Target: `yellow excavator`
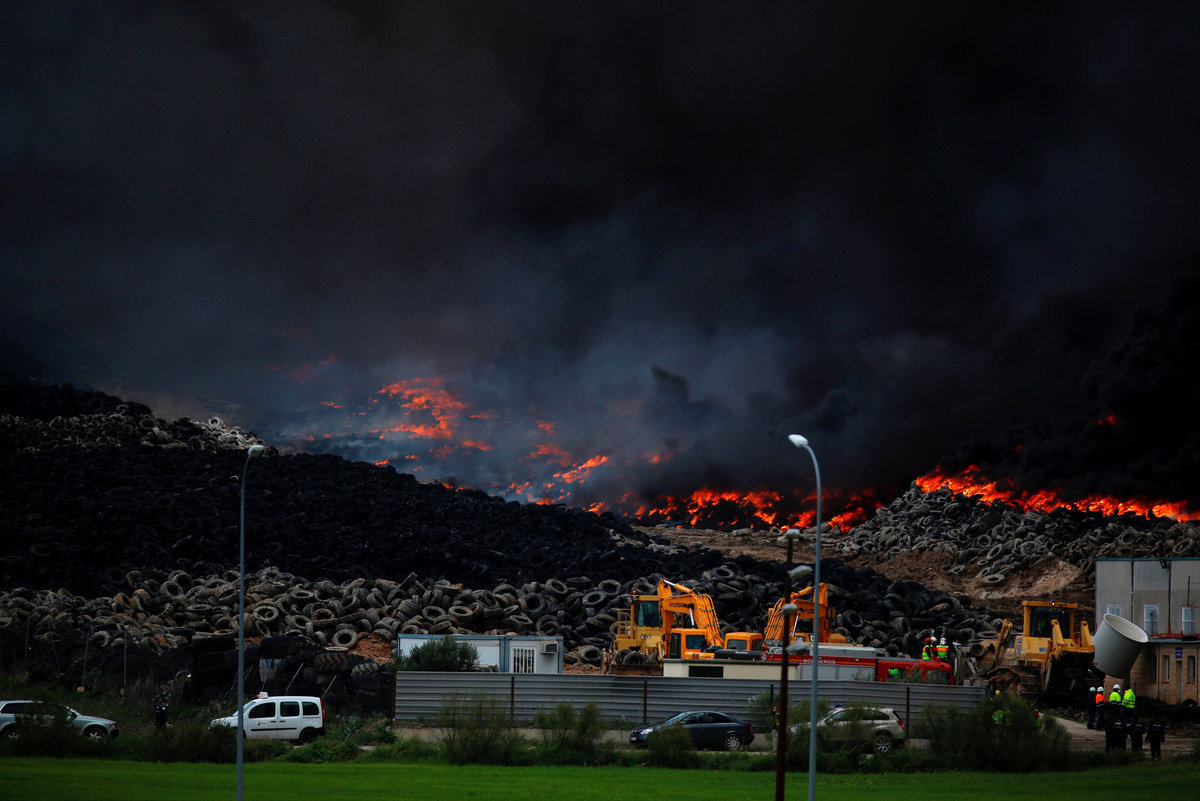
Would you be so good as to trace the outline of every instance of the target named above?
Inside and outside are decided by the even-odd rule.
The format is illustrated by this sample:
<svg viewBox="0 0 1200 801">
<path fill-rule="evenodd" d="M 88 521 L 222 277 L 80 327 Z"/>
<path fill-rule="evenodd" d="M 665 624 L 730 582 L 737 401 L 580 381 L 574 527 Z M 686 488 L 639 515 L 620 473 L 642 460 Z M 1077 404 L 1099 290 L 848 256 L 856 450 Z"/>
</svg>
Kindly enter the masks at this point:
<svg viewBox="0 0 1200 801">
<path fill-rule="evenodd" d="M 1010 620 L 1003 623 L 996 639 L 982 641 L 983 653 L 978 658 L 979 665 L 993 690 L 1016 693 L 1030 700 L 1048 698 L 1083 699 L 1090 688 L 1103 678 L 1093 665 L 1094 649 L 1087 621 L 1079 620 L 1077 630 L 1078 603 L 1023 601 L 1023 625 L 1021 631 L 1015 631 Z"/>
<path fill-rule="evenodd" d="M 791 593 L 790 601 L 797 609 L 789 634 L 789 642 L 812 641 L 813 607 L 813 587 L 809 586 Z M 817 637 L 819 643 L 844 643 L 848 641 L 845 636 L 833 630 L 836 626 L 837 610 L 829 607 L 827 585 L 823 582 L 819 585 L 817 597 L 820 606 Z M 784 631 L 784 619 L 783 609 L 790 599 L 780 598 L 771 609 L 764 632 L 765 645 L 769 648 L 781 645 Z"/>
<path fill-rule="evenodd" d="M 700 659 L 713 659 L 711 649 L 722 646 L 720 628 L 712 598 L 708 595 L 663 578 L 659 580 L 655 593 L 634 594 L 630 608 L 620 608 L 614 628 L 613 653 L 626 649 L 638 652 L 657 661 L 667 658 Z"/>
</svg>

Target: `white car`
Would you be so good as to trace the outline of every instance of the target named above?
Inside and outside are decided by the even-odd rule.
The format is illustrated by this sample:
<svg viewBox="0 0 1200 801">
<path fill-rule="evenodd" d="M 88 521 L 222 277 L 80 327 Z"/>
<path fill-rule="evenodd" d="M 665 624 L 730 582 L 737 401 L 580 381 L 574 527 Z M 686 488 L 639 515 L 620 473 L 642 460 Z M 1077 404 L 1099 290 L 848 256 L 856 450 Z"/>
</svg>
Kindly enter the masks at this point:
<svg viewBox="0 0 1200 801">
<path fill-rule="evenodd" d="M 23 725 L 52 725 L 58 720 L 77 729 L 86 737 L 96 740 L 104 740 L 117 737 L 120 733 L 116 722 L 112 720 L 83 714 L 72 708 L 52 702 L 28 700 L 0 701 L 0 737 L 12 739 L 20 736 Z"/>
<path fill-rule="evenodd" d="M 325 712 L 322 700 L 314 696 L 268 696 L 263 692 L 258 697 L 246 702 L 243 708 L 244 730 L 246 739 L 267 739 L 294 740 L 304 743 L 325 734 Z M 212 720 L 209 727 L 223 726 L 237 727 L 237 711 L 230 715 Z"/>
</svg>

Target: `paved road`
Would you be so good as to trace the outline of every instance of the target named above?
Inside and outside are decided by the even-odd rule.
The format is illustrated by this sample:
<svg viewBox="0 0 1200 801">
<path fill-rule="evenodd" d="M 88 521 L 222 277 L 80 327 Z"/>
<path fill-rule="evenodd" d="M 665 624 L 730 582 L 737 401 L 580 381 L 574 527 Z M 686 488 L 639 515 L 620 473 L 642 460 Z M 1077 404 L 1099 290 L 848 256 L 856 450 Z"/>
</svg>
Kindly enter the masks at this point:
<svg viewBox="0 0 1200 801">
<path fill-rule="evenodd" d="M 1071 735 L 1071 744 L 1072 750 L 1081 751 L 1094 750 L 1103 751 L 1105 745 L 1104 734 L 1102 730 L 1088 729 L 1085 723 L 1069 719 L 1058 719 Z M 1163 755 L 1187 753 L 1192 747 L 1195 739 L 1188 730 L 1174 729 L 1168 729 L 1162 747 Z M 1143 740 L 1143 751 L 1149 754 L 1149 746 Z"/>
</svg>

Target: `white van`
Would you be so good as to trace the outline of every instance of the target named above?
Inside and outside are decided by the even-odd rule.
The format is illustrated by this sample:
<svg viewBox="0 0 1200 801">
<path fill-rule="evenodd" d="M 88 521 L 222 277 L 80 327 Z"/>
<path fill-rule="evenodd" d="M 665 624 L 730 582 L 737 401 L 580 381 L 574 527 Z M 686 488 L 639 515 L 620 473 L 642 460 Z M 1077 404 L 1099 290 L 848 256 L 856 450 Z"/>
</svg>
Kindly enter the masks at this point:
<svg viewBox="0 0 1200 801">
<path fill-rule="evenodd" d="M 325 712 L 321 698 L 312 696 L 270 696 L 261 692 L 257 697 L 247 702 L 243 708 L 245 735 L 247 739 L 267 739 L 296 740 L 303 744 L 325 733 Z M 237 726 L 237 711 L 232 715 L 212 720 L 209 726 Z"/>
</svg>

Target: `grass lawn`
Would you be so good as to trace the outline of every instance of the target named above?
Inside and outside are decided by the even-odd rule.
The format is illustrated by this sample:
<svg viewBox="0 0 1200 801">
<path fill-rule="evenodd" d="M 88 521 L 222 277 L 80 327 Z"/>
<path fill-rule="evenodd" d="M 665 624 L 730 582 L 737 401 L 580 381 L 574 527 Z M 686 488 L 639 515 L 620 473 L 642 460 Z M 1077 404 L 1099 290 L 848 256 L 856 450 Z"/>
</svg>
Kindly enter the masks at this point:
<svg viewBox="0 0 1200 801">
<path fill-rule="evenodd" d="M 372 764 L 354 763 L 325 764 L 253 763 L 245 766 L 245 797 L 257 801 L 294 801 L 307 798 L 399 798 L 405 801 L 445 801 L 463 799 L 507 801 L 608 801 L 633 794 L 703 801 L 774 797 L 774 772 L 697 771 L 644 768 L 512 767 L 462 766 L 422 763 Z M 843 801 L 926 801 L 930 798 L 969 798 L 973 801 L 1118 798 L 1127 801 L 1193 798 L 1199 774 L 1195 765 L 1173 764 L 1096 769 L 1077 773 L 1006 774 L 950 773 L 896 775 L 819 775 L 818 797 Z M 0 760 L 0 797 L 8 801 L 140 801 L 230 799 L 235 793 L 236 773 L 233 765 L 167 764 L 91 759 L 7 758 Z M 807 774 L 794 773 L 787 776 L 786 798 L 807 799 Z"/>
</svg>

